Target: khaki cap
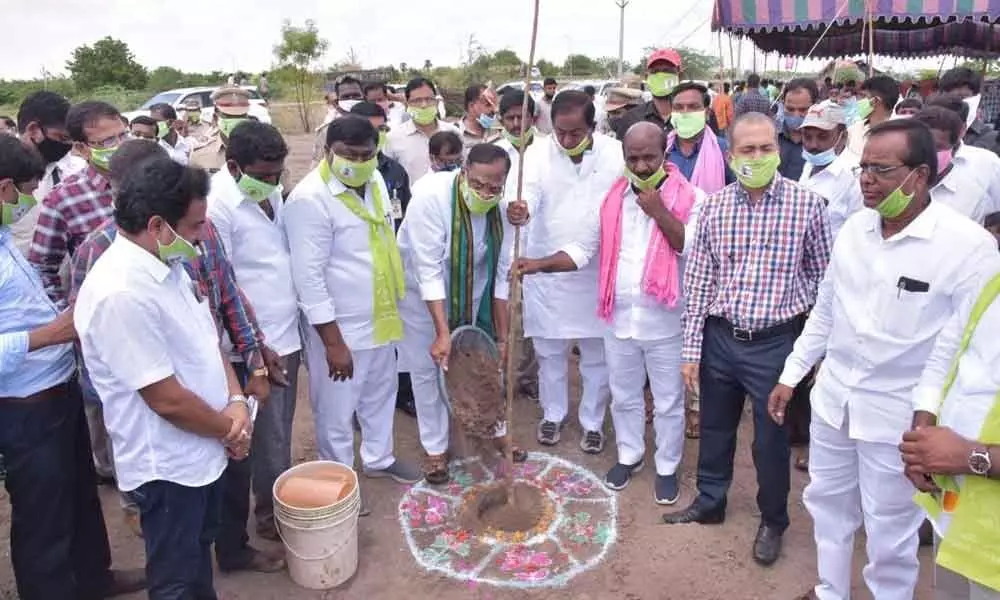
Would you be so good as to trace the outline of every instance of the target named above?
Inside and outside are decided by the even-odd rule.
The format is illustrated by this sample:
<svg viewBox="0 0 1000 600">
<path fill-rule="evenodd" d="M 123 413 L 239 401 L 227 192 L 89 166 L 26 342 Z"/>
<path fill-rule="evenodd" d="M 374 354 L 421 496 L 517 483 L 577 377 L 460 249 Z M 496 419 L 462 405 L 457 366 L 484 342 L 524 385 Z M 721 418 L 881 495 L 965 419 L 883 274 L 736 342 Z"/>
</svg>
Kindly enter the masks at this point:
<svg viewBox="0 0 1000 600">
<path fill-rule="evenodd" d="M 242 88 L 233 86 L 225 86 L 214 91 L 211 97 L 217 111 L 227 115 L 236 116 L 245 116 L 249 111 L 249 105 L 250 95 L 248 91 Z"/>
</svg>

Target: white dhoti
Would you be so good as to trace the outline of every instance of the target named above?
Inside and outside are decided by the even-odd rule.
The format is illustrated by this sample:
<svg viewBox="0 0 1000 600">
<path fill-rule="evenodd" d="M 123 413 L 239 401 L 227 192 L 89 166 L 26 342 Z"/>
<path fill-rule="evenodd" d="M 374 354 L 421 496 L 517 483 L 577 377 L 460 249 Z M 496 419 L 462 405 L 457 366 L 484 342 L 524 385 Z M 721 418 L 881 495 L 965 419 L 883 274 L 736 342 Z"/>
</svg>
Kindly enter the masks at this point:
<svg viewBox="0 0 1000 600">
<path fill-rule="evenodd" d="M 569 361 L 573 340 L 534 337 L 533 342 L 539 365 L 539 400 L 543 410 L 543 420 L 560 423 L 567 418 L 569 406 L 569 391 L 568 387 Z M 577 345 L 580 350 L 580 368 L 582 391 L 579 409 L 579 422 L 584 431 L 602 431 L 610 396 L 607 367 L 604 354 L 604 341 L 600 338 L 579 339 Z"/>
<path fill-rule="evenodd" d="M 855 532 L 863 523 L 867 536 L 866 548 L 868 563 L 863 570 L 863 577 L 873 597 L 879 600 L 913 600 L 919 572 L 918 551 L 918 531 L 925 515 L 913 501 L 914 487 L 906 476 L 899 451 L 895 444 L 859 441 L 849 438 L 847 421 L 838 429 L 834 429 L 814 413 L 810 429 L 810 451 L 809 472 L 811 480 L 804 493 L 804 502 L 814 522 L 819 584 L 814 590 L 820 600 L 845 600 L 851 597 L 851 571 Z"/>
<path fill-rule="evenodd" d="M 644 385 L 648 376 L 654 401 L 655 467 L 658 475 L 674 475 L 682 458 L 684 439 L 684 389 L 680 370 L 682 341 L 680 336 L 651 341 L 624 339 L 609 335 L 604 339 L 611 396 L 611 411 L 618 451 L 618 462 L 629 466 L 638 462 L 645 456 L 645 431 L 646 427 Z"/>
<path fill-rule="evenodd" d="M 333 460 L 354 467 L 354 435 L 353 418 L 356 413 L 361 429 L 361 458 L 364 469 L 379 470 L 389 467 L 395 460 L 393 453 L 393 424 L 397 386 L 395 348 L 391 344 L 371 349 L 352 351 L 353 377 L 346 381 L 335 381 L 329 376 L 324 345 L 314 327 L 305 327 L 310 397 L 314 417 L 319 458 L 326 460 Z"/>
</svg>

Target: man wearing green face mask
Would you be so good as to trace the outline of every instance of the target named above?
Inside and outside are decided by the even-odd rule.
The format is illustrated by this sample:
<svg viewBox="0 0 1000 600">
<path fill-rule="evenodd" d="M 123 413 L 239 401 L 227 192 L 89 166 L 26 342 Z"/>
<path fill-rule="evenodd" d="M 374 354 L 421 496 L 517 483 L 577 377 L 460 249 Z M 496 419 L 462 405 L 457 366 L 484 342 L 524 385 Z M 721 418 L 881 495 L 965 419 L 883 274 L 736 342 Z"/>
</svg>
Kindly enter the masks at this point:
<svg viewBox="0 0 1000 600">
<path fill-rule="evenodd" d="M 327 129 L 327 157 L 297 185 L 284 209 L 284 226 L 290 250 L 292 278 L 305 319 L 305 349 L 319 457 L 354 465 L 354 418 L 355 414 L 362 428 L 361 460 L 366 476 L 390 478 L 400 483 L 414 483 L 422 477 L 417 465 L 396 457 L 393 450 L 393 425 L 397 387 L 396 343 L 404 337 L 400 301 L 404 293 L 403 265 L 395 238 L 390 197 L 377 167 L 378 131 L 367 119 L 350 114 L 333 121 Z M 369 513 L 363 493 L 362 514 Z"/>
<path fill-rule="evenodd" d="M 172 158 L 180 164 L 187 165 L 189 161 L 192 149 L 186 138 L 180 135 L 177 130 L 177 113 L 172 105 L 164 103 L 160 103 L 150 107 L 150 117 L 156 121 L 158 129 L 157 134 L 160 146 L 164 148 Z"/>
<path fill-rule="evenodd" d="M 570 409 L 567 389 L 568 361 L 574 342 L 580 350 L 580 370 L 583 387 L 578 414 L 582 432 L 580 447 L 586 453 L 597 454 L 603 451 L 605 414 L 610 395 L 603 340 L 606 325 L 597 315 L 598 268 L 591 262 L 581 270 L 570 273 L 541 273 L 524 281 L 524 327 L 526 336 L 531 337 L 539 363 L 539 399 L 544 413 L 536 428 L 536 439 L 543 445 L 553 446 L 561 442 L 561 431 L 568 418 Z M 508 206 L 507 217 L 515 225 L 529 224 L 525 233 L 526 256 L 549 256 L 583 234 L 579 227 L 580 219 L 597 212 L 613 182 L 620 178 L 625 165 L 620 141 L 595 132 L 595 107 L 583 91 L 567 90 L 557 95 L 552 105 L 553 135 L 543 142 L 533 145 L 525 156 L 523 197 Z"/>
<path fill-rule="evenodd" d="M 226 165 L 225 146 L 230 133 L 240 122 L 248 118 L 249 108 L 249 92 L 239 87 L 224 87 L 216 90 L 211 96 L 214 104 L 213 127 L 204 138 L 197 141 L 191 153 L 190 164 L 214 173 Z"/>
<path fill-rule="evenodd" d="M 669 134 L 667 152 L 668 158 L 692 184 L 707 194 L 716 193 L 726 185 L 735 181 L 735 177 L 725 164 L 725 155 L 728 149 L 726 138 L 716 136 L 712 130 L 706 126 L 709 112 L 709 94 L 705 87 L 692 82 L 686 82 L 677 86 L 672 93 L 672 107 L 671 122 L 673 129 Z"/>
<path fill-rule="evenodd" d="M 879 75 L 866 80 L 861 84 L 857 106 L 857 113 L 858 119 L 848 127 L 848 148 L 858 156 L 862 154 L 869 129 L 874 126 L 890 119 L 899 97 L 899 83 L 891 77 L 886 75 Z"/>
<path fill-rule="evenodd" d="M 647 73 L 646 86 L 653 99 L 631 110 L 615 122 L 613 126 L 616 138 L 621 140 L 632 125 L 641 121 L 649 121 L 659 125 L 664 129 L 669 131 L 672 127 L 670 120 L 672 111 L 671 94 L 679 79 L 679 74 L 682 65 L 680 55 L 674 50 L 665 48 L 654 51 L 647 60 Z"/>
<path fill-rule="evenodd" d="M 89 163 L 87 168 L 64 179 L 61 185 L 52 190 L 43 200 L 28 259 L 38 270 L 49 296 L 57 306 L 65 307 L 66 291 L 60 272 L 64 262 L 93 230 L 99 227 L 113 211 L 113 198 L 107 172 L 111 156 L 126 138 L 126 130 L 115 107 L 103 102 L 84 102 L 71 107 L 67 117 L 67 132 L 73 140 L 75 151 Z"/>
<path fill-rule="evenodd" d="M 440 172 L 428 175 L 415 186 L 413 202 L 399 233 L 400 249 L 406 268 L 406 295 L 399 307 L 405 327 L 405 339 L 399 347 L 400 368 L 411 373 L 421 444 L 425 451 L 424 475 L 428 482 L 436 485 L 448 482 L 449 412 L 438 384 L 439 369 L 447 369 L 453 329 L 472 324 L 495 338 L 504 355 L 508 329 L 507 314 L 508 281 L 502 276 L 512 251 L 504 244 L 502 217 L 498 208 L 511 162 L 503 149 L 491 144 L 480 144 L 471 148 L 462 173 Z M 503 448 L 502 425 L 496 431 L 497 448 Z M 515 461 L 524 461 L 525 452 L 514 449 Z"/>
<path fill-rule="evenodd" d="M 426 78 L 418 77 L 410 81 L 405 88 L 407 111 L 411 118 L 393 129 L 389 134 L 385 151 L 388 156 L 398 161 L 406 170 L 411 182 L 415 182 L 432 170 L 428 148 L 430 137 L 441 131 L 452 131 L 460 133 L 457 127 L 439 119 L 438 110 L 437 89 L 432 81 Z"/>
<path fill-rule="evenodd" d="M 747 397 L 752 402 L 755 434 L 754 451 L 761 521 L 753 545 L 753 557 L 760 565 L 771 565 L 780 557 L 783 533 L 789 525 L 790 451 L 787 431 L 768 416 L 768 397 L 802 327 L 805 313 L 814 305 L 818 285 L 826 270 L 832 244 L 824 199 L 778 174 L 779 148 L 775 123 L 768 115 L 752 112 L 737 118 L 731 130 L 730 164 L 738 180 L 704 201 L 693 246 L 688 254 L 684 280 L 687 301 L 681 371 L 688 389 L 700 391 L 700 435 L 697 484 L 699 495 L 687 509 L 663 516 L 667 524 L 695 523 L 716 524 L 725 521 L 728 491 L 732 478 L 737 429 Z"/>
</svg>

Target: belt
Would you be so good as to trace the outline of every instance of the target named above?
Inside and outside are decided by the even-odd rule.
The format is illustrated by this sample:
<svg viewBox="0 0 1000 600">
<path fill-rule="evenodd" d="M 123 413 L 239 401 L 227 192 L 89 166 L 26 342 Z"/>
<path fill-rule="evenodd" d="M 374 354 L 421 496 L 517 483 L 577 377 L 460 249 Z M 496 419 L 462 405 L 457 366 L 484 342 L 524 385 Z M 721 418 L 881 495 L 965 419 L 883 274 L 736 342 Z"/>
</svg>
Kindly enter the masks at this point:
<svg viewBox="0 0 1000 600">
<path fill-rule="evenodd" d="M 789 320 L 769 327 L 752 330 L 735 326 L 728 320 L 722 317 L 714 316 L 710 316 L 709 319 L 730 330 L 734 339 L 741 342 L 746 342 L 759 341 L 790 333 L 796 335 L 800 333 L 805 319 L 805 314 L 795 316 Z"/>
<path fill-rule="evenodd" d="M 64 398 L 68 396 L 70 392 L 71 386 L 75 384 L 75 379 L 71 379 L 67 381 L 57 385 L 35 393 L 26 397 L 0 397 L 0 403 L 31 403 L 52 400 L 59 398 Z"/>
</svg>

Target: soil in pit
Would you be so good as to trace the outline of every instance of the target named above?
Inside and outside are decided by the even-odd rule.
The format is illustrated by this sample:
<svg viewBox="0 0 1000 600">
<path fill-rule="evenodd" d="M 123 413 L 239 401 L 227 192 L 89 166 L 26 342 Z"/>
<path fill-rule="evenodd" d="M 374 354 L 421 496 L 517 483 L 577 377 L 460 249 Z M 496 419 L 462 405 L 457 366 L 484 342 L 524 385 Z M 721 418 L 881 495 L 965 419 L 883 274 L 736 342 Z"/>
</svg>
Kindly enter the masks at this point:
<svg viewBox="0 0 1000 600">
<path fill-rule="evenodd" d="M 480 535 L 498 531 L 510 533 L 527 533 L 538 526 L 546 512 L 545 508 L 549 502 L 542 490 L 537 487 L 524 482 L 515 482 L 509 486 L 505 481 L 478 488 L 466 496 L 460 516 L 460 524 L 463 529 Z M 506 488 L 507 503 L 490 501 L 491 497 L 495 499 L 497 491 L 501 493 Z"/>
</svg>

